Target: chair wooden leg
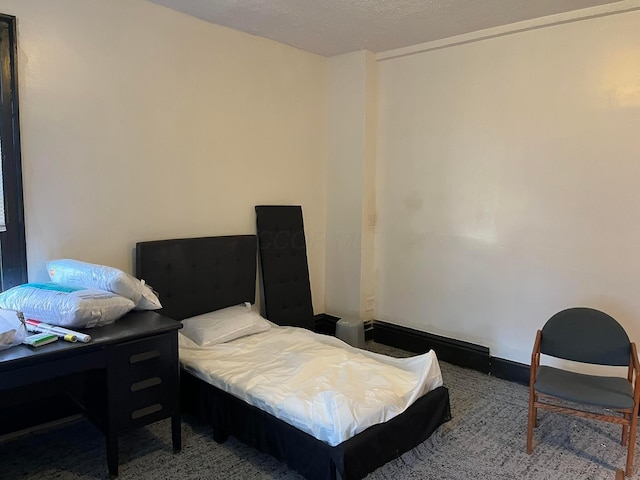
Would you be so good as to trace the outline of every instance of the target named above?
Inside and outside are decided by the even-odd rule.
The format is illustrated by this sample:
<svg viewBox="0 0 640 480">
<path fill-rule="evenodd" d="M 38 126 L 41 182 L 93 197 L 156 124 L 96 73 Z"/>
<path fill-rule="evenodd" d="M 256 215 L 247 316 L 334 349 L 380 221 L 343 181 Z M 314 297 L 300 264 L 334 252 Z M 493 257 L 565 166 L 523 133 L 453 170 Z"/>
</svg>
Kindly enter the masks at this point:
<svg viewBox="0 0 640 480">
<path fill-rule="evenodd" d="M 537 421 L 537 410 L 534 405 L 535 399 L 535 395 L 532 387 L 530 390 L 529 407 L 529 411 L 527 433 L 527 440 L 526 453 L 531 454 L 533 450 L 533 430 L 535 425 Z"/>
<path fill-rule="evenodd" d="M 635 445 L 636 441 L 636 434 L 638 418 L 637 415 L 631 414 L 631 424 L 629 428 L 628 448 L 627 457 L 626 468 L 625 473 L 628 478 L 632 475 Z"/>
<path fill-rule="evenodd" d="M 621 445 L 625 446 L 627 445 L 628 437 L 628 429 L 629 429 L 628 425 L 622 425 L 622 430 Z M 631 414 L 627 413 L 624 413 L 624 418 L 628 420 L 629 422 Z"/>
</svg>

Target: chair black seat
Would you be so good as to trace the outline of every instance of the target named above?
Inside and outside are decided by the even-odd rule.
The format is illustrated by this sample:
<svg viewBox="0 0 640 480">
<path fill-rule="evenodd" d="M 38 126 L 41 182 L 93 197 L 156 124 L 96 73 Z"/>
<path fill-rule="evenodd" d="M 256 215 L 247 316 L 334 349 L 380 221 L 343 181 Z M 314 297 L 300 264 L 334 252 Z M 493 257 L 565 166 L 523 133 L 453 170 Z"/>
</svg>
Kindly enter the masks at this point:
<svg viewBox="0 0 640 480">
<path fill-rule="evenodd" d="M 633 408 L 634 404 L 632 385 L 626 378 L 589 375 L 577 373 L 547 366 L 540 366 L 535 383 L 535 390 L 541 393 L 553 396 L 567 401 L 614 409 L 628 409 Z"/>
</svg>

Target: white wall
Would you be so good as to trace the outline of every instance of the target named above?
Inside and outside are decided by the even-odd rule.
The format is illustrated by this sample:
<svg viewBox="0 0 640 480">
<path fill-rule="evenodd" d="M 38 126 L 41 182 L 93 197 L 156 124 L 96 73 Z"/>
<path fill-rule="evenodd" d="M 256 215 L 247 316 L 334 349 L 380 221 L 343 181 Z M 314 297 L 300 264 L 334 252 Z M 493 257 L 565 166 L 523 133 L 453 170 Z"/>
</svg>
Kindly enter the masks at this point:
<svg viewBox="0 0 640 480">
<path fill-rule="evenodd" d="M 374 253 L 373 243 L 374 233 L 375 206 L 374 187 L 376 151 L 376 87 L 377 77 L 375 57 L 371 52 L 360 51 L 334 57 L 329 60 L 329 150 L 327 167 L 326 293 L 325 303 L 327 312 L 338 316 L 371 319 L 373 315 L 373 309 L 367 309 L 367 299 L 375 296 Z"/>
<path fill-rule="evenodd" d="M 19 84 L 29 281 L 46 280 L 45 261 L 50 258 L 70 257 L 131 270 L 135 241 L 180 237 L 255 233 L 255 204 L 302 204 L 308 238 L 323 238 L 325 229 L 325 175 L 327 148 L 327 59 L 277 43 L 218 26 L 139 0 L 0 0 L 0 12 L 18 16 Z M 324 242 L 309 243 L 310 276 L 315 312 L 324 312 Z"/>
<path fill-rule="evenodd" d="M 0 0 L 0 12 L 18 16 L 21 121 L 29 280 L 46 280 L 44 264 L 49 257 L 72 257 L 131 270 L 136 240 L 255 232 L 254 204 L 268 203 L 303 205 L 315 312 L 325 311 L 325 244 L 328 305 L 354 312 L 371 291 L 377 296 L 376 318 L 489 346 L 493 355 L 527 363 L 534 332 L 553 312 L 570 305 L 592 305 L 619 317 L 634 339 L 640 338 L 639 254 L 640 105 L 640 13 L 627 13 L 551 27 L 379 62 L 377 79 L 367 52 L 354 54 L 328 88 L 328 60 L 267 40 L 209 24 L 140 0 Z M 378 201 L 377 272 L 372 268 L 368 220 L 374 195 Z M 369 110 L 378 102 L 378 153 L 370 142 L 375 125 Z M 332 250 L 332 245 L 347 245 L 352 234 L 358 251 Z M 328 155 L 344 125 L 346 140 Z M 352 153 L 356 153 L 356 164 L 339 164 Z M 344 100 L 344 110 L 327 111 Z M 341 214 L 354 213 L 343 226 Z M 378 183 L 372 187 L 374 161 Z M 335 86 L 340 78 L 354 82 Z"/>
<path fill-rule="evenodd" d="M 582 305 L 600 308 L 618 318 L 636 342 L 640 339 L 640 42 L 640 12 L 636 11 L 534 30 L 398 58 L 390 58 L 379 62 L 379 125 L 377 197 L 378 204 L 377 263 L 379 274 L 377 319 L 489 346 L 493 356 L 528 363 L 535 332 L 552 314 L 566 307 Z"/>
</svg>

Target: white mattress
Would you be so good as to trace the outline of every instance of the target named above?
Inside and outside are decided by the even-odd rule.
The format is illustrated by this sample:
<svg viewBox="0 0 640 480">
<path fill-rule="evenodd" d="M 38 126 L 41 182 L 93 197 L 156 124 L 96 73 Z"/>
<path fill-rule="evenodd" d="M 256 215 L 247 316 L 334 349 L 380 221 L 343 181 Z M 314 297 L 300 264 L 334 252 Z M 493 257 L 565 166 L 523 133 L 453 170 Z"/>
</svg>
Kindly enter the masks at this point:
<svg viewBox="0 0 640 480">
<path fill-rule="evenodd" d="M 183 335 L 179 335 L 180 360 L 184 368 L 195 376 L 267 412 L 330 445 L 335 446 L 374 424 L 385 422 L 401 413 L 419 397 L 443 384 L 440 368 L 434 351 L 413 357 L 398 359 L 354 348 L 336 338 L 311 332 L 300 328 L 275 326 L 266 332 L 255 334 L 226 343 L 207 347 L 200 347 Z"/>
</svg>

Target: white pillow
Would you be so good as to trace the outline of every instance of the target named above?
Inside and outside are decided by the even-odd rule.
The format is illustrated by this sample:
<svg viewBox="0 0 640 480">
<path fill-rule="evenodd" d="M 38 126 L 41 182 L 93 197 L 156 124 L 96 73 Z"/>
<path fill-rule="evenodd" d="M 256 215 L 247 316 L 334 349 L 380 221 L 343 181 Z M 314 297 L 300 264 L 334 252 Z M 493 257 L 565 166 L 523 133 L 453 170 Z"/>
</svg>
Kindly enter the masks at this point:
<svg viewBox="0 0 640 480">
<path fill-rule="evenodd" d="M 246 303 L 242 305 L 238 305 L 192 317 L 182 321 L 183 328 L 180 332 L 200 346 L 209 346 L 230 341 L 245 336 L 266 331 L 271 327 L 270 323 L 256 312 L 252 310 L 250 304 Z"/>
<path fill-rule="evenodd" d="M 0 308 L 22 311 L 25 317 L 41 321 L 45 323 L 71 328 L 89 328 L 112 323 L 131 310 L 135 306 L 132 300 L 107 291 L 81 287 L 75 287 L 53 283 L 29 283 L 14 287 L 0 294 Z"/>
<path fill-rule="evenodd" d="M 141 280 L 142 286 L 142 295 L 139 301 L 134 308 L 134 310 L 154 310 L 161 309 L 162 306 L 155 291 L 144 282 L 144 280 Z"/>
<path fill-rule="evenodd" d="M 60 284 L 105 290 L 130 299 L 137 305 L 142 295 L 142 282 L 138 279 L 117 268 L 70 259 L 49 260 L 46 265 L 48 270 L 51 281 Z"/>
<path fill-rule="evenodd" d="M 153 290 L 141 280 L 119 269 L 99 264 L 94 264 L 72 259 L 56 259 L 47 262 L 47 268 L 52 282 L 66 285 L 97 289 L 111 292 L 115 294 L 132 300 L 135 305 L 135 310 L 156 310 L 162 308 L 160 301 Z"/>
</svg>

